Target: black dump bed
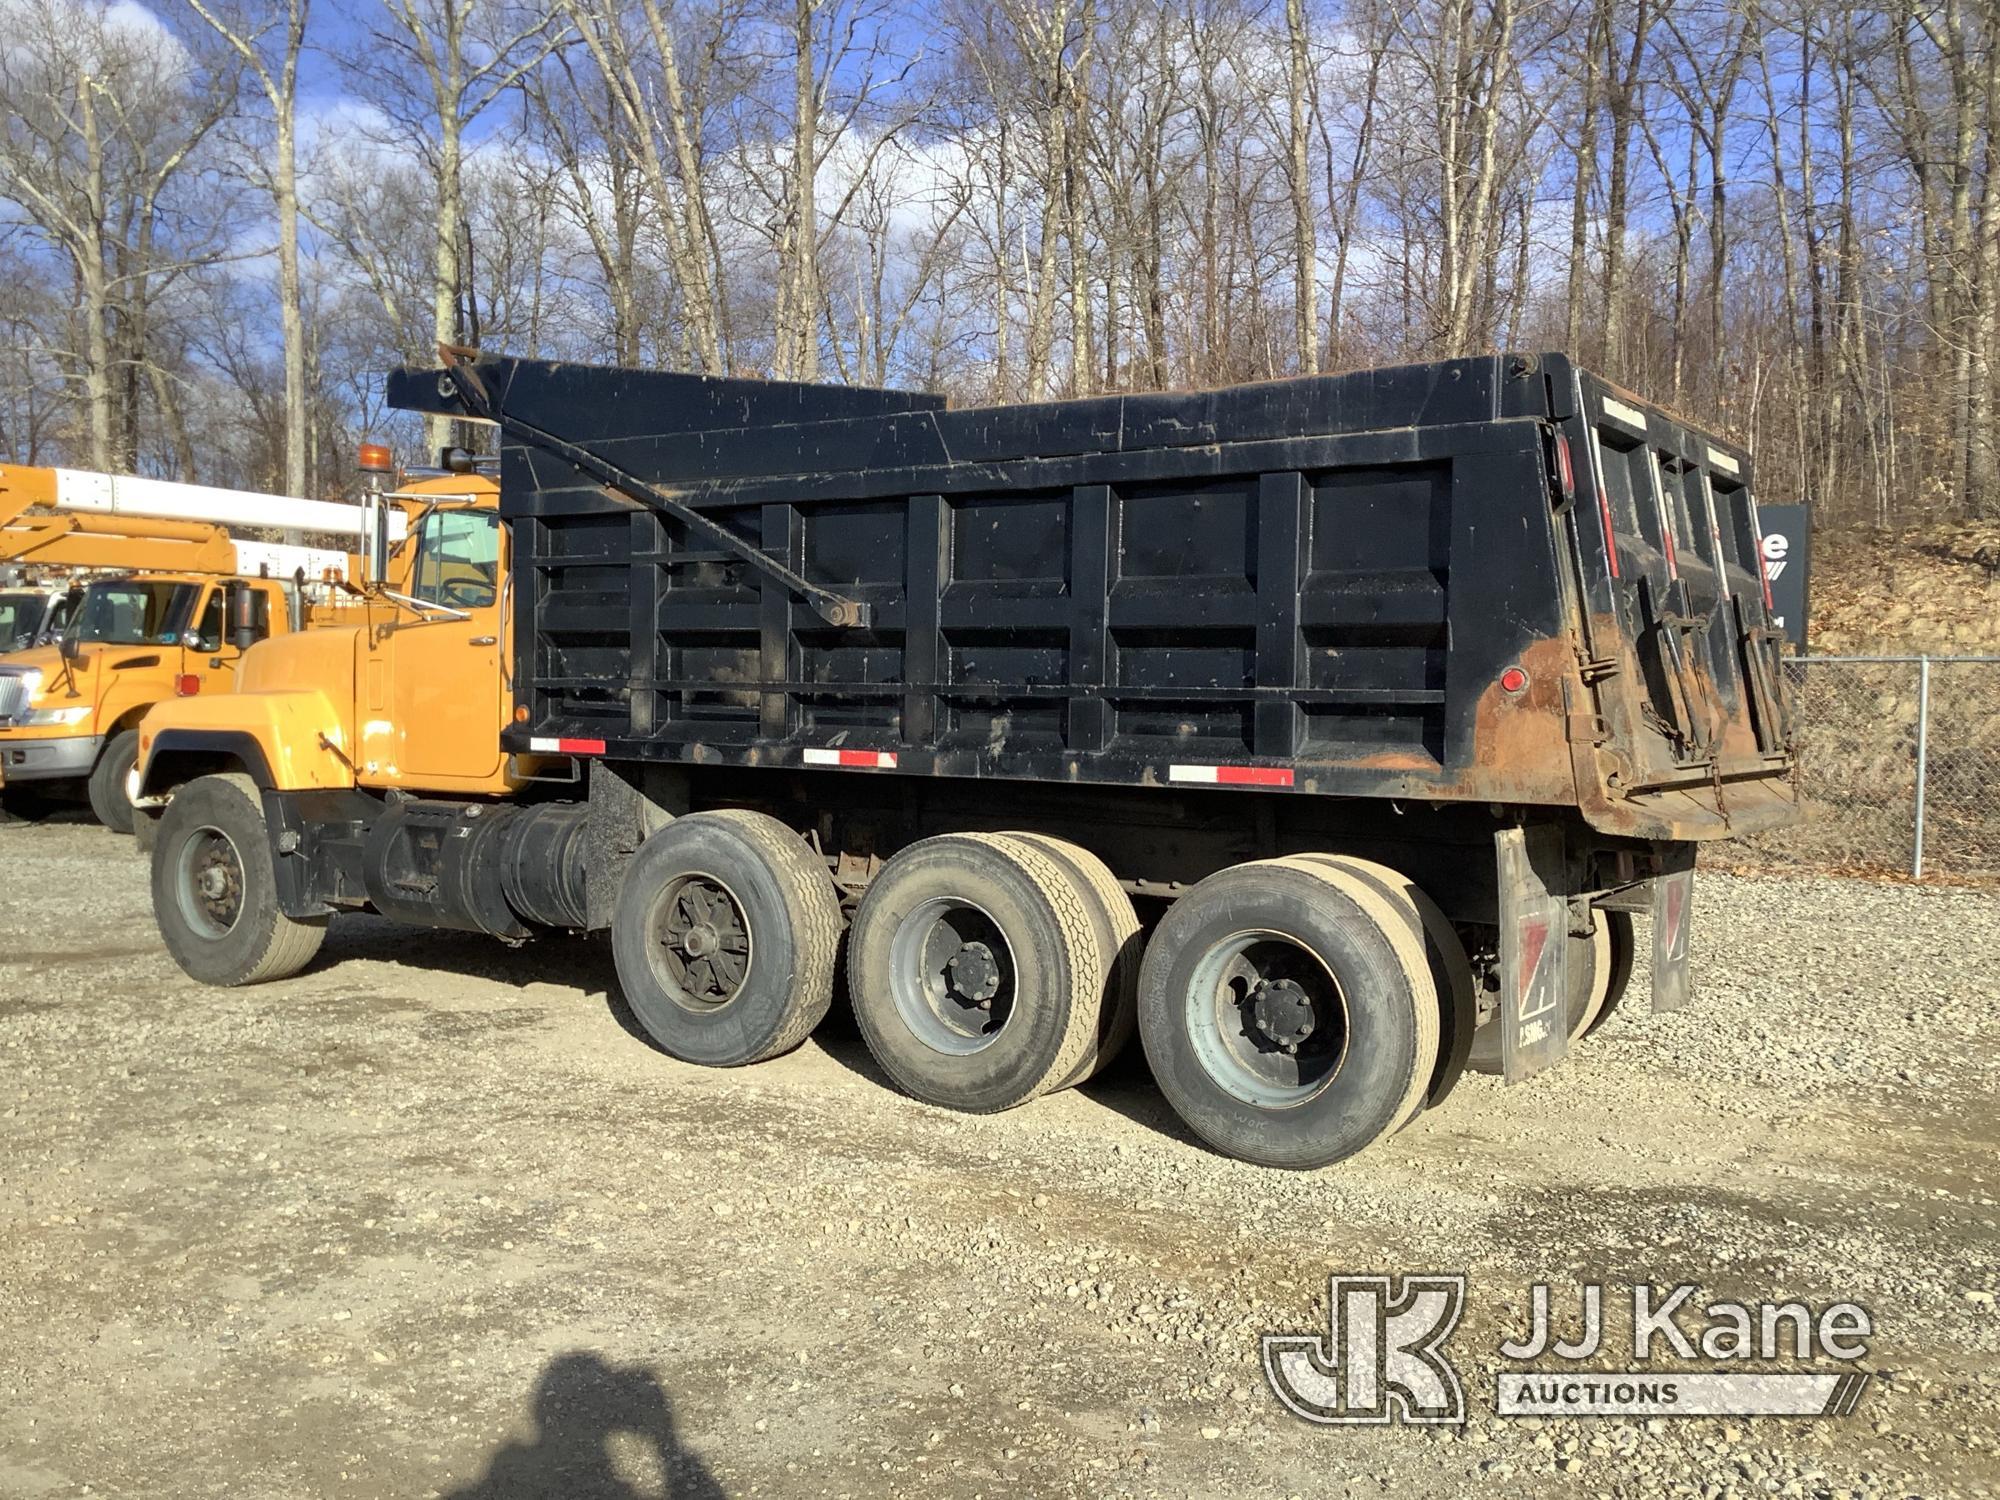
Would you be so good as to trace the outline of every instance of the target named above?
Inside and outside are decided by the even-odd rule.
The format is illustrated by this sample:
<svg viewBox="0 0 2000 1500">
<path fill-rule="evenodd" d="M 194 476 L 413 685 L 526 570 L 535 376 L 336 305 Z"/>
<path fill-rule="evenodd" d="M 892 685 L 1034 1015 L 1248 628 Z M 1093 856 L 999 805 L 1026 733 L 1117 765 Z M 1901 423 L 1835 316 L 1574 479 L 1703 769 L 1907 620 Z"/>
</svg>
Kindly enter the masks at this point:
<svg viewBox="0 0 2000 1500">
<path fill-rule="evenodd" d="M 710 764 L 832 766 L 950 777 L 1261 788 L 1294 793 L 1575 807 L 1601 831 L 1670 839 L 1748 832 L 1792 817 L 1789 734 L 1761 570 L 1749 457 L 1555 357 L 1509 354 L 1225 389 L 954 411 L 926 396 L 497 359 L 470 366 L 474 395 L 441 371 L 404 371 L 391 384 L 396 406 L 502 419 L 502 508 L 512 536 L 516 696 L 528 712 L 507 746 Z"/>
</svg>

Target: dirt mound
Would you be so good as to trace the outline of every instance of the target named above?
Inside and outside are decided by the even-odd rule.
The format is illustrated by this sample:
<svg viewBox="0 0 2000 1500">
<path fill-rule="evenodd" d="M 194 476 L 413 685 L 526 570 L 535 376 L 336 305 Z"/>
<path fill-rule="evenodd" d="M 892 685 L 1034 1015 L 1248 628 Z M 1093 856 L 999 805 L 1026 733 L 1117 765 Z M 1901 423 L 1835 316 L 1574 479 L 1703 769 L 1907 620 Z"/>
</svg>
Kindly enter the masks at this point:
<svg viewBox="0 0 2000 1500">
<path fill-rule="evenodd" d="M 1981 523 L 1931 527 L 1899 533 L 1821 532 L 1814 537 L 1809 620 L 1812 651 L 1817 654 L 1907 654 L 1962 655 L 2000 653 L 2000 523 Z"/>
</svg>

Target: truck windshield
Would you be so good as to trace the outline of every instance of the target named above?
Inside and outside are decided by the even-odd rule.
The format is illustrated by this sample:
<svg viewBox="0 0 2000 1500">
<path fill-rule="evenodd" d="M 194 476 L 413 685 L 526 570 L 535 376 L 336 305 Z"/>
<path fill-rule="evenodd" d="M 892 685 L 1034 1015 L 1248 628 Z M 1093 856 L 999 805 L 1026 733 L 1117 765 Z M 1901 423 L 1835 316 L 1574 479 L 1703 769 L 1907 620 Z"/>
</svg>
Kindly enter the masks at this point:
<svg viewBox="0 0 2000 1500">
<path fill-rule="evenodd" d="M 33 645 L 43 623 L 47 605 L 47 595 L 31 592 L 0 592 L 0 652 L 20 650 Z"/>
<path fill-rule="evenodd" d="M 76 641 L 131 645 L 175 643 L 198 593 L 198 585 L 165 581 L 117 580 L 92 583 L 87 589 L 66 633 Z"/>
</svg>

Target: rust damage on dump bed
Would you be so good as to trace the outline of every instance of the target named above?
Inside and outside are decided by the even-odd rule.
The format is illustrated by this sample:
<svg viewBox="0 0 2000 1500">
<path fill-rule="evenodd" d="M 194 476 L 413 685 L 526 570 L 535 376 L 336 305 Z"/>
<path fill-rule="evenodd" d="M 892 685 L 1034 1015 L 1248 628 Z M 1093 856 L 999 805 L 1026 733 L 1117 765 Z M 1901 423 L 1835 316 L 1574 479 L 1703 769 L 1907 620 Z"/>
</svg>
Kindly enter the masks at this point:
<svg viewBox="0 0 2000 1500">
<path fill-rule="evenodd" d="M 1760 745 L 1747 702 L 1739 700 L 1733 713 L 1706 660 L 1698 653 L 1687 665 L 1679 709 L 1708 752 L 1700 760 L 1678 762 L 1669 729 L 1648 707 L 1636 651 L 1615 616 L 1595 614 L 1590 617 L 1590 638 L 1600 646 L 1616 642 L 1616 652 L 1586 685 L 1578 675 L 1568 724 L 1576 803 L 1589 825 L 1605 833 L 1652 839 L 1701 841 L 1758 832 L 1794 821 L 1798 810 L 1791 774 L 1797 762 L 1793 745 L 1769 752 Z M 1651 765 L 1637 763 L 1634 756 L 1650 748 L 1656 757 Z"/>
<path fill-rule="evenodd" d="M 1475 704 L 1471 767 L 1440 790 L 1444 795 L 1478 797 L 1498 802 L 1565 803 L 1572 799 L 1573 786 L 1564 737 L 1565 710 L 1577 672 L 1575 650 L 1568 638 L 1537 639 L 1517 654 L 1517 667 L 1527 678 L 1521 690 L 1510 693 L 1499 678 L 1487 685 Z"/>
</svg>

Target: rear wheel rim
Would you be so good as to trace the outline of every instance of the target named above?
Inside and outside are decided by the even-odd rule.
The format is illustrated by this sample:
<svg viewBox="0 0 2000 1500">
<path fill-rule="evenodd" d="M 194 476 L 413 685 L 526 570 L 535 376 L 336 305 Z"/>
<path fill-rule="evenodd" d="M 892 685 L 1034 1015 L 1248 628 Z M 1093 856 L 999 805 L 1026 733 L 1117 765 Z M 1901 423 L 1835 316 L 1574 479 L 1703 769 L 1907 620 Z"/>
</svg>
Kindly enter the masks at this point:
<svg viewBox="0 0 2000 1500">
<path fill-rule="evenodd" d="M 1260 1109 L 1283 1109 L 1303 1104 L 1326 1090 L 1344 1063 L 1349 1047 L 1349 1017 L 1344 995 L 1328 964 L 1314 951 L 1290 936 L 1267 930 L 1239 932 L 1211 945 L 1195 965 L 1184 995 L 1184 1024 L 1197 1063 L 1216 1085 L 1237 1100 Z"/>
<path fill-rule="evenodd" d="M 753 959 L 753 939 L 742 903 L 730 887 L 714 875 L 692 871 L 669 880 L 655 899 L 650 916 L 649 962 L 661 987 L 674 1004 L 698 1013 L 711 1013 L 731 1004 L 744 992 Z"/>
<path fill-rule="evenodd" d="M 934 1051 L 967 1057 L 993 1045 L 1012 1017 L 1017 989 L 1017 970 L 1011 946 L 995 919 L 977 904 L 953 897 L 937 897 L 921 903 L 902 918 L 890 941 L 890 994 L 899 1016 L 915 1038 Z"/>
<path fill-rule="evenodd" d="M 228 936 L 243 916 L 244 870 L 241 854 L 228 833 L 213 825 L 204 825 L 192 831 L 181 845 L 175 882 L 178 906 L 185 922 L 197 935 L 212 941 Z"/>
</svg>

